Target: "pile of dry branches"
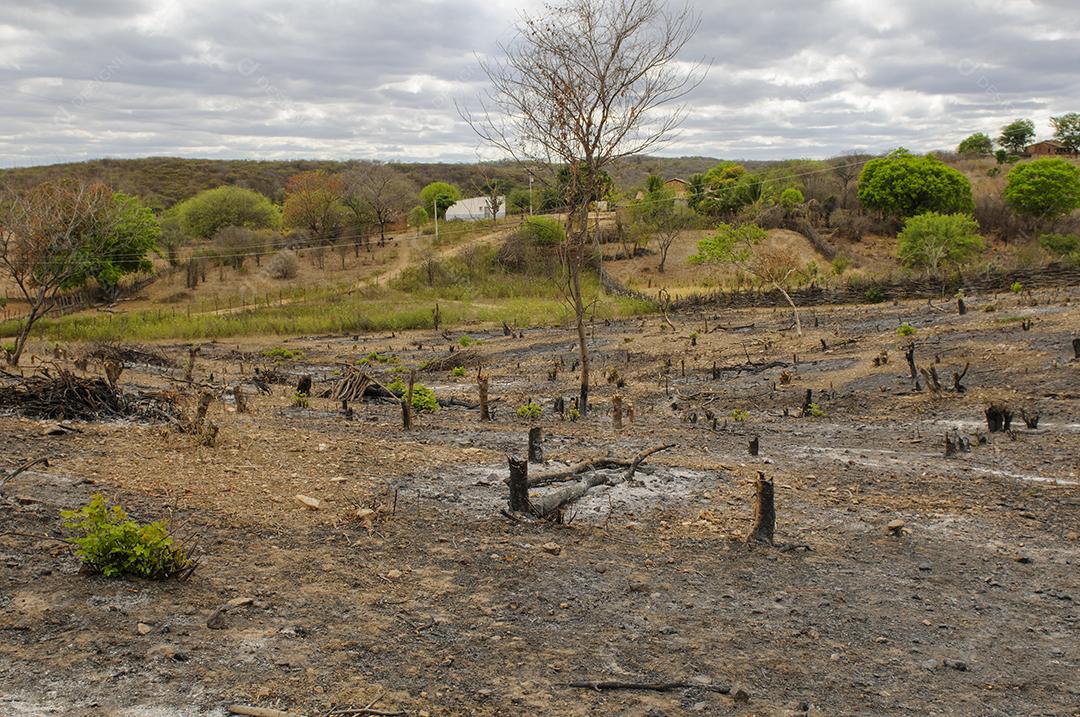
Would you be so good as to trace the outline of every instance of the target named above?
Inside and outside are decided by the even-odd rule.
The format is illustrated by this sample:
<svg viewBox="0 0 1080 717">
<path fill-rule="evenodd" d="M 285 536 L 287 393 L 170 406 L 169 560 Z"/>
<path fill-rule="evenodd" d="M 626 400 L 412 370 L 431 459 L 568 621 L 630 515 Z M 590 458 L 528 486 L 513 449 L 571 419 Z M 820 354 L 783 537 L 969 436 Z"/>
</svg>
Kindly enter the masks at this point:
<svg viewBox="0 0 1080 717">
<path fill-rule="evenodd" d="M 149 420 L 174 421 L 180 415 L 173 399 L 164 395 L 129 394 L 113 387 L 103 378 L 82 378 L 64 369 L 55 367 L 43 369 L 33 375 L 0 387 L 0 410 L 14 410 L 28 417 L 48 419 L 91 420 L 130 418 Z"/>
<path fill-rule="evenodd" d="M 163 367 L 173 367 L 176 362 L 161 352 L 154 349 L 109 342 L 103 342 L 95 345 L 93 349 L 87 354 L 88 358 L 103 361 L 112 361 L 125 365 L 145 365 Z"/>
</svg>

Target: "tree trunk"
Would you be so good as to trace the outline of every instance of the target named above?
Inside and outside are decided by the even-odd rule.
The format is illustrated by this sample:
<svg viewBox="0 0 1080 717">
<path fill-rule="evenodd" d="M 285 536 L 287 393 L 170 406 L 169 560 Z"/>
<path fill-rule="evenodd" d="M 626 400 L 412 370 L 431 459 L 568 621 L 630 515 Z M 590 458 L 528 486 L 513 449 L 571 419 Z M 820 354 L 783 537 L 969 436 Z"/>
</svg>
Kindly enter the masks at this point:
<svg viewBox="0 0 1080 717">
<path fill-rule="evenodd" d="M 534 426 L 530 428 L 528 438 L 528 461 L 532 463 L 544 463 L 543 450 L 543 434 L 541 426 Z"/>
<path fill-rule="evenodd" d="M 1074 338 L 1072 341 L 1072 345 L 1074 352 L 1074 358 L 1080 361 L 1080 338 Z"/>
<path fill-rule="evenodd" d="M 526 513 L 531 512 L 528 490 L 528 462 L 510 455 L 509 460 L 510 477 L 509 484 L 510 489 L 509 506 L 510 511 Z"/>
<path fill-rule="evenodd" d="M 754 436 L 749 442 L 749 455 L 754 456 L 758 456 L 759 454 L 760 439 L 759 436 Z"/>
<path fill-rule="evenodd" d="M 623 401 L 621 395 L 616 394 L 612 399 L 612 414 L 613 426 L 616 431 L 621 430 L 623 426 Z"/>
<path fill-rule="evenodd" d="M 766 478 L 764 472 L 758 471 L 754 510 L 754 521 L 753 528 L 747 539 L 772 545 L 774 541 L 775 521 L 776 517 L 774 497 L 774 485 L 772 481 Z"/>
<path fill-rule="evenodd" d="M 478 378 L 479 408 L 480 412 L 480 422 L 491 421 L 488 402 L 488 394 L 489 380 L 487 376 L 480 374 Z"/>
<path fill-rule="evenodd" d="M 407 431 L 412 429 L 412 406 L 413 392 L 416 375 L 416 369 L 410 371 L 407 389 L 403 397 L 402 402 L 403 428 Z"/>
<path fill-rule="evenodd" d="M 579 257 L 571 258 L 573 264 L 571 269 L 574 299 L 574 305 L 581 363 L 580 364 L 580 388 L 578 408 L 581 417 L 588 416 L 589 380 L 589 356 L 585 324 L 585 318 L 586 308 L 584 304 L 581 286 Z"/>
<path fill-rule="evenodd" d="M 799 336 L 803 336 L 799 311 L 789 294 L 780 284 L 773 284 L 781 293 L 793 311 L 797 334 Z"/>
</svg>

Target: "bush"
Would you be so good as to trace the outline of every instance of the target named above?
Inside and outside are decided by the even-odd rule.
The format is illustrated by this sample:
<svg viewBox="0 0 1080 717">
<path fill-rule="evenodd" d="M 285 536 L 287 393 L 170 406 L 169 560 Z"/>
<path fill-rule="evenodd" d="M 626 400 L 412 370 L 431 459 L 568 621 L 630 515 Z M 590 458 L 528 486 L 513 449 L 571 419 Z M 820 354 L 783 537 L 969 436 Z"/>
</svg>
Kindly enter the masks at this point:
<svg viewBox="0 0 1080 717">
<path fill-rule="evenodd" d="M 191 569 L 191 562 L 187 552 L 173 541 L 164 522 L 158 521 L 141 525 L 130 519 L 120 505 L 109 506 L 101 495 L 94 495 L 90 502 L 81 509 L 61 512 L 65 528 L 75 532 L 76 554 L 86 567 L 107 577 L 133 576 L 152 579 L 165 579 Z"/>
<path fill-rule="evenodd" d="M 983 249 L 984 244 L 979 232 L 979 226 L 973 218 L 964 214 L 939 214 L 934 211 L 908 218 L 898 238 L 898 255 L 904 265 L 913 268 L 922 268 L 935 273 L 948 265 L 959 266 L 969 261 Z"/>
<path fill-rule="evenodd" d="M 464 348 L 467 348 L 471 346 L 483 344 L 483 341 L 479 339 L 476 339 L 466 334 L 459 338 L 459 345 Z"/>
<path fill-rule="evenodd" d="M 537 420 L 542 416 L 542 407 L 534 402 L 529 402 L 518 407 L 517 412 L 518 417 L 523 419 L 532 421 Z"/>
<path fill-rule="evenodd" d="M 1045 220 L 1050 220 L 1068 215 L 1080 206 L 1080 168 L 1068 161 L 1057 158 L 1044 158 L 1018 165 L 1009 172 L 1005 194 L 1006 201 L 1017 213 Z"/>
<path fill-rule="evenodd" d="M 461 366 L 455 366 L 451 372 L 452 376 L 460 378 L 465 376 L 465 368 Z"/>
<path fill-rule="evenodd" d="M 1052 253 L 1058 256 L 1066 256 L 1080 251 L 1080 236 L 1074 235 L 1049 233 L 1039 236 L 1039 242 L 1040 246 Z"/>
<path fill-rule="evenodd" d="M 435 412 L 439 410 L 439 406 L 436 395 L 433 390 L 419 383 L 414 383 L 413 388 L 412 405 L 413 410 L 417 412 Z M 386 388 L 400 398 L 404 398 L 407 393 L 408 389 L 407 385 L 399 378 L 395 378 Z"/>
<path fill-rule="evenodd" d="M 867 303 L 874 304 L 885 302 L 886 298 L 884 291 L 878 286 L 869 286 L 864 293 L 864 299 Z"/>
<path fill-rule="evenodd" d="M 261 355 L 266 358 L 285 360 L 302 360 L 304 356 L 303 352 L 296 350 L 296 351 L 283 347 L 274 347 L 262 351 Z"/>
<path fill-rule="evenodd" d="M 808 404 L 804 413 L 805 416 L 813 418 L 819 418 L 824 417 L 828 414 L 816 403 Z"/>
<path fill-rule="evenodd" d="M 1014 281 L 1010 287 L 1010 291 L 1015 294 L 1020 294 L 1023 290 L 1023 284 L 1018 281 Z"/>
<path fill-rule="evenodd" d="M 562 244 L 566 239 L 565 228 L 562 222 L 556 219 L 543 216 L 534 216 L 526 219 L 516 234 L 534 246 L 554 246 Z"/>
<path fill-rule="evenodd" d="M 296 277 L 298 273 L 299 262 L 295 254 L 289 250 L 282 250 L 273 256 L 267 265 L 267 275 L 274 279 L 292 279 Z"/>
<path fill-rule="evenodd" d="M 805 202 L 804 196 L 800 190 L 794 187 L 790 187 L 782 191 L 779 198 L 779 205 L 786 209 L 792 209 Z"/>
<path fill-rule="evenodd" d="M 209 240 L 221 228 L 229 226 L 273 229 L 281 226 L 280 210 L 266 197 L 256 191 L 234 186 L 223 186 L 206 190 L 180 203 L 175 210 L 185 234 Z"/>
<path fill-rule="evenodd" d="M 948 214 L 973 212 L 974 204 L 970 182 L 962 173 L 931 156 L 920 157 L 899 149 L 887 157 L 871 160 L 864 166 L 858 181 L 858 196 L 864 207 L 902 218 L 929 212 Z"/>
<path fill-rule="evenodd" d="M 835 275 L 840 276 L 849 268 L 850 262 L 847 257 L 841 254 L 838 254 L 831 263 L 831 267 L 832 271 Z"/>
<path fill-rule="evenodd" d="M 908 337 L 913 335 L 916 333 L 916 329 L 909 324 L 905 322 L 897 328 L 897 334 L 902 337 Z"/>
<path fill-rule="evenodd" d="M 738 408 L 734 408 L 730 414 L 733 421 L 738 422 L 743 422 L 747 421 L 750 417 L 749 412 L 744 409 Z"/>
</svg>

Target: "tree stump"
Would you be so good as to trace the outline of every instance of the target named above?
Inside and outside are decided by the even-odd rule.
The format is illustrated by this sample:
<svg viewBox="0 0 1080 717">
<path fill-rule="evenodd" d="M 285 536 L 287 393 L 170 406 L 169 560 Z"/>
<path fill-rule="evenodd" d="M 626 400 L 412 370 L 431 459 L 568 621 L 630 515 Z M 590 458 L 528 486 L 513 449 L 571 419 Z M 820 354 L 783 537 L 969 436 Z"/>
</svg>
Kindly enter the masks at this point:
<svg viewBox="0 0 1080 717">
<path fill-rule="evenodd" d="M 812 389 L 808 388 L 806 391 L 802 408 L 802 417 L 809 417 L 812 412 L 813 400 Z"/>
<path fill-rule="evenodd" d="M 296 392 L 298 395 L 306 397 L 310 395 L 312 387 L 312 377 L 308 374 L 302 374 L 299 378 L 296 388 Z"/>
<path fill-rule="evenodd" d="M 565 400 L 561 395 L 555 399 L 553 404 L 555 412 L 559 414 L 561 418 L 565 418 L 566 411 L 566 407 Z"/>
<path fill-rule="evenodd" d="M 479 398 L 480 422 L 491 421 L 488 402 L 488 391 L 489 381 L 488 377 L 482 374 L 478 373 L 478 388 Z"/>
<path fill-rule="evenodd" d="M 909 366 L 910 376 L 911 380 L 918 382 L 918 374 L 915 359 L 915 344 L 911 342 L 905 351 L 905 358 Z"/>
<path fill-rule="evenodd" d="M 765 476 L 764 472 L 758 471 L 757 475 L 754 511 L 754 522 L 752 530 L 747 539 L 749 541 L 761 542 L 772 545 L 774 541 L 775 523 L 776 518 L 773 482 Z"/>
<path fill-rule="evenodd" d="M 749 455 L 754 456 L 758 456 L 759 454 L 760 441 L 759 436 L 754 436 L 749 442 Z"/>
<path fill-rule="evenodd" d="M 1007 406 L 1000 404 L 991 404 L 985 411 L 988 429 L 990 433 L 1001 432 L 1007 432 L 1011 430 L 1012 413 Z"/>
<path fill-rule="evenodd" d="M 239 414 L 244 414 L 248 412 L 248 408 L 242 387 L 239 385 L 234 386 L 232 391 L 235 403 L 236 411 Z"/>
<path fill-rule="evenodd" d="M 1037 412 L 1029 413 L 1023 408 L 1021 408 L 1020 415 L 1027 428 L 1032 430 L 1037 429 L 1040 418 L 1040 414 Z"/>
<path fill-rule="evenodd" d="M 510 490 L 509 505 L 510 511 L 527 513 L 531 512 L 528 491 L 528 462 L 509 455 L 508 459 L 510 474 L 509 486 Z"/>
<path fill-rule="evenodd" d="M 413 392 L 416 375 L 416 369 L 410 371 L 407 389 L 402 398 L 403 429 L 407 431 L 412 429 L 412 406 Z"/>
<path fill-rule="evenodd" d="M 623 401 L 621 395 L 617 394 L 612 397 L 612 414 L 613 426 L 615 430 L 621 430 L 623 426 Z"/>
<path fill-rule="evenodd" d="M 1074 338 L 1072 341 L 1072 345 L 1074 352 L 1074 357 L 1076 360 L 1080 360 L 1080 338 Z"/>
<path fill-rule="evenodd" d="M 534 426 L 530 428 L 528 436 L 528 462 L 535 463 L 544 463 L 543 450 L 543 432 L 541 426 Z"/>
<path fill-rule="evenodd" d="M 184 377 L 186 381 L 190 383 L 193 379 L 195 363 L 195 358 L 199 351 L 199 347 L 191 347 L 189 350 L 189 354 Z"/>
<path fill-rule="evenodd" d="M 962 297 L 957 297 L 957 307 L 959 315 L 965 315 L 967 311 L 965 303 Z"/>
<path fill-rule="evenodd" d="M 203 392 L 200 396 L 193 422 L 193 426 L 196 431 L 201 430 L 206 418 L 210 406 L 214 396 L 209 392 Z"/>
<path fill-rule="evenodd" d="M 627 410 L 627 415 L 628 421 L 631 425 L 635 423 L 635 408 L 633 403 L 629 403 Z"/>
</svg>

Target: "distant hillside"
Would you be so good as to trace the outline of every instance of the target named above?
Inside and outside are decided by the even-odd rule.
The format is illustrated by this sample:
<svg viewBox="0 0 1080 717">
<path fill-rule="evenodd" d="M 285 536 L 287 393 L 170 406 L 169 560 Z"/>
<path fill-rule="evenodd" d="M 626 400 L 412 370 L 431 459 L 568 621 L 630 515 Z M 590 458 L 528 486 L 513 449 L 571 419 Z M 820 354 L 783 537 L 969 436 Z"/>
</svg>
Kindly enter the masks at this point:
<svg viewBox="0 0 1080 717">
<path fill-rule="evenodd" d="M 0 183 L 19 188 L 62 177 L 104 181 L 116 190 L 138 196 L 157 209 L 166 208 L 203 190 L 229 184 L 251 188 L 279 201 L 283 199 L 283 188 L 288 178 L 298 172 L 316 170 L 339 172 L 361 164 L 357 161 L 303 160 L 272 161 L 192 159 L 168 157 L 153 157 L 140 159 L 102 159 L 83 162 L 0 170 Z M 459 186 L 466 195 L 479 193 L 479 187 L 486 181 L 494 178 L 505 179 L 518 186 L 528 186 L 527 173 L 515 163 L 408 163 L 394 164 L 420 187 L 432 181 L 447 181 Z M 621 161 L 612 174 L 618 188 L 629 191 L 642 186 L 647 176 L 654 173 L 666 177 L 685 177 L 708 169 L 719 160 L 700 157 L 675 158 L 637 157 Z"/>
</svg>

